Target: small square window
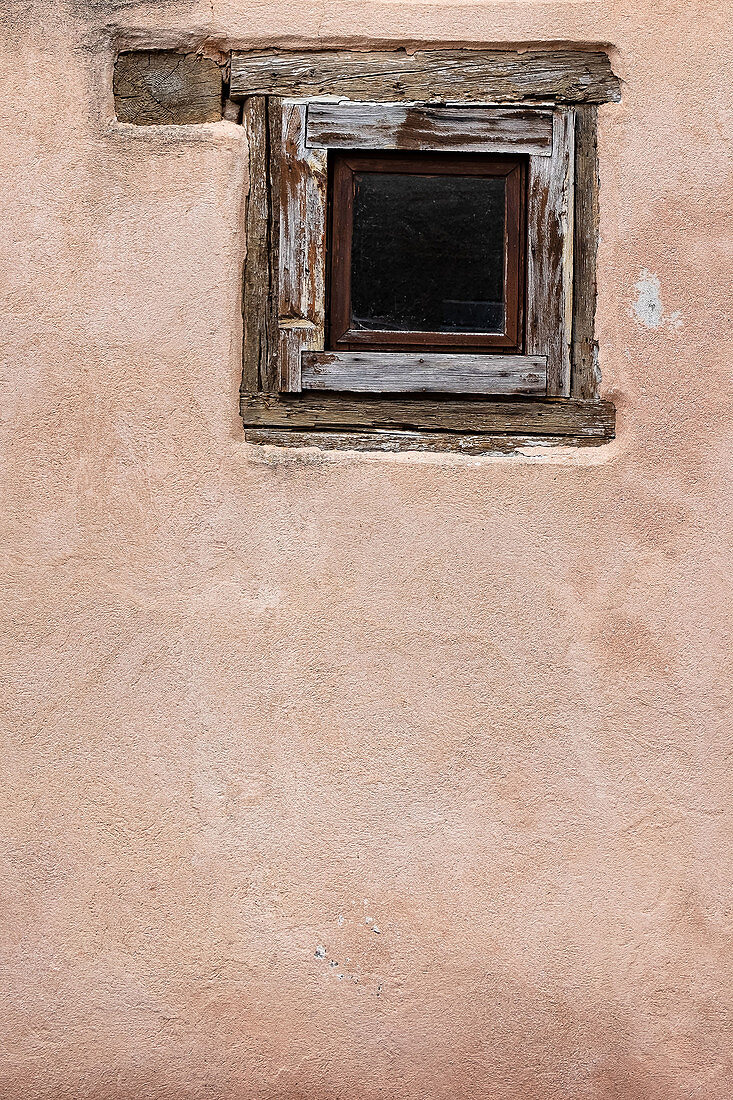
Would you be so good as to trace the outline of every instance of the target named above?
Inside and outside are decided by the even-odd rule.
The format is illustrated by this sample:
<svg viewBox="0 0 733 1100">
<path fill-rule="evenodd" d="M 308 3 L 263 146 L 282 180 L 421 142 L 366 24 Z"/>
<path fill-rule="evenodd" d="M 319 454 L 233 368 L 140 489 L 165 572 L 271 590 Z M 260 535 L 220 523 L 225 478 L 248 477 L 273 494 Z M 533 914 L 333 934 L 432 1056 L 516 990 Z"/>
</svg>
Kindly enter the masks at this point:
<svg viewBox="0 0 733 1100">
<path fill-rule="evenodd" d="M 480 156 L 378 154 L 335 154 L 331 165 L 330 232 L 329 348 L 444 351 L 504 349 L 521 352 L 523 339 L 525 164 L 517 159 Z"/>
</svg>

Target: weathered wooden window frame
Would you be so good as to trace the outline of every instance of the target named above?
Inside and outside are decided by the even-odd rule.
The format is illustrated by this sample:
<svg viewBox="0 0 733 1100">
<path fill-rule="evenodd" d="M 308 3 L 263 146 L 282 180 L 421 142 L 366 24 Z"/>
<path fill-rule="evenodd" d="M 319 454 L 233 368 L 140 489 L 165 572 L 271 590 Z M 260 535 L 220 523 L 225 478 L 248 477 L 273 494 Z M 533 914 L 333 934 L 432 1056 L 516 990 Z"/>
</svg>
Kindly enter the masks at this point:
<svg viewBox="0 0 733 1100">
<path fill-rule="evenodd" d="M 232 54 L 231 95 L 242 100 L 250 154 L 250 189 L 246 222 L 242 412 L 246 438 L 252 442 L 313 443 L 329 446 L 448 449 L 471 452 L 510 451 L 529 442 L 602 443 L 614 435 L 614 409 L 599 397 L 594 334 L 597 219 L 596 104 L 620 97 L 606 54 L 577 51 L 542 53 L 439 51 L 405 55 L 331 51 L 325 54 Z M 526 323 L 524 355 L 326 351 L 326 239 L 328 150 L 380 149 L 524 154 L 529 160 Z"/>
</svg>

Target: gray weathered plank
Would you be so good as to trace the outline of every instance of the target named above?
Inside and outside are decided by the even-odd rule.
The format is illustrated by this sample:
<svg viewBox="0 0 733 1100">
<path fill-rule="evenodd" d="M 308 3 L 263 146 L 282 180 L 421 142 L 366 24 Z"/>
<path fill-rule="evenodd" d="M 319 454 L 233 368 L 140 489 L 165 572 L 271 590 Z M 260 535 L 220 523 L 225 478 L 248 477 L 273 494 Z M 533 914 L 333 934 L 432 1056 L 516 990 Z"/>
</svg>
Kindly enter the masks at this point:
<svg viewBox="0 0 733 1100">
<path fill-rule="evenodd" d="M 300 319 L 280 320 L 279 329 L 279 362 L 278 391 L 283 392 L 296 393 L 301 391 L 301 366 L 303 354 L 311 347 L 322 345 L 322 339 L 318 327 L 310 322 Z"/>
<path fill-rule="evenodd" d="M 373 393 L 420 392 L 506 395 L 525 394 L 544 395 L 546 388 L 546 361 L 544 357 L 442 353 L 378 352 L 353 352 L 304 353 L 301 366 L 302 389 Z"/>
<path fill-rule="evenodd" d="M 570 346 L 572 326 L 572 289 L 574 108 L 554 112 L 553 153 L 551 157 L 530 157 L 528 201 L 527 303 L 526 354 L 547 356 L 547 392 L 549 396 L 568 396 L 570 384 Z"/>
<path fill-rule="evenodd" d="M 280 330 L 280 390 L 295 393 L 300 389 L 300 353 L 306 350 L 322 350 L 325 342 L 325 262 L 327 151 L 306 148 L 306 104 L 284 99 L 282 106 L 282 153 L 280 162 L 279 279 L 278 307 Z"/>
<path fill-rule="evenodd" d="M 194 124 L 216 121 L 222 119 L 222 69 L 210 58 L 165 50 L 123 52 L 117 57 L 114 68 L 113 89 L 116 114 L 119 121 L 142 125 Z"/>
<path fill-rule="evenodd" d="M 255 94 L 291 97 L 338 96 L 348 99 L 375 101 L 444 102 L 469 101 L 495 103 L 546 100 L 574 103 L 579 102 L 598 103 L 620 101 L 620 84 L 605 53 L 572 49 L 539 51 L 444 49 L 407 53 L 403 51 L 362 52 L 349 50 L 233 52 L 231 60 L 231 94 L 237 98 Z"/>
<path fill-rule="evenodd" d="M 249 443 L 285 447 L 308 447 L 326 450 L 351 450 L 363 452 L 403 452 L 407 451 L 453 453 L 471 456 L 498 456 L 514 454 L 535 447 L 553 448 L 560 446 L 599 446 L 607 442 L 607 438 L 592 436 L 547 436 L 495 435 L 464 433 L 393 431 L 377 430 L 369 432 L 349 432 L 305 431 L 277 428 L 247 428 L 244 432 L 245 441 Z"/>
<path fill-rule="evenodd" d="M 434 430 L 488 434 L 587 436 L 609 439 L 614 435 L 615 412 L 613 404 L 605 401 L 581 402 L 572 400 L 512 399 L 483 400 L 475 399 L 402 397 L 398 398 L 306 392 L 296 395 L 242 394 L 240 408 L 245 427 L 291 428 L 302 431 L 313 430 Z"/>
<path fill-rule="evenodd" d="M 308 106 L 307 142 L 309 146 L 323 148 L 413 150 L 469 152 L 520 153 L 549 156 L 552 151 L 553 123 L 551 110 L 468 107 L 410 107 L 398 104 L 326 103 L 317 102 Z"/>
<path fill-rule="evenodd" d="M 576 111 L 574 237 L 573 269 L 574 274 L 571 384 L 571 396 L 580 399 L 592 399 L 598 396 L 600 383 L 595 327 L 595 318 L 597 293 L 596 270 L 599 229 L 599 183 L 597 145 L 597 107 L 582 107 Z"/>
</svg>

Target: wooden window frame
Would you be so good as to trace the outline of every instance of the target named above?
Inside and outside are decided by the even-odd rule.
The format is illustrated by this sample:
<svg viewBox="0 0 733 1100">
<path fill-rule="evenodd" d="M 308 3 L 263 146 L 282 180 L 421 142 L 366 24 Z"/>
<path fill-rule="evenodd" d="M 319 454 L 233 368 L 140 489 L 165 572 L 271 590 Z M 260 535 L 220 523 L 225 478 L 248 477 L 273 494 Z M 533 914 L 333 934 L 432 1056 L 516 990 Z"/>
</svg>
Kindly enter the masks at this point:
<svg viewBox="0 0 733 1100">
<path fill-rule="evenodd" d="M 600 398 L 594 332 L 597 225 L 596 104 L 619 99 L 619 85 L 604 54 L 579 51 L 520 54 L 509 51 L 458 51 L 398 55 L 349 52 L 232 54 L 231 95 L 244 100 L 243 118 L 250 152 L 250 191 L 246 217 L 247 251 L 244 273 L 243 378 L 240 407 L 248 441 L 366 448 L 455 450 L 469 453 L 508 452 L 531 443 L 603 443 L 614 436 L 613 404 Z M 327 217 L 329 157 L 357 149 L 394 155 L 420 153 L 491 154 L 522 157 L 527 162 L 526 309 L 523 353 L 498 351 L 402 349 L 327 348 Z"/>
<path fill-rule="evenodd" d="M 357 153 L 335 152 L 330 172 L 327 258 L 328 284 L 327 351 L 362 350 L 440 352 L 464 350 L 485 351 L 501 349 L 521 355 L 523 339 L 524 283 L 525 161 L 515 158 L 501 159 L 474 154 L 470 155 L 380 152 L 368 151 Z M 365 329 L 351 329 L 351 285 L 354 195 L 354 177 L 358 172 L 411 174 L 418 175 L 501 177 L 505 179 L 504 261 L 505 319 L 503 332 L 448 332 Z"/>
</svg>

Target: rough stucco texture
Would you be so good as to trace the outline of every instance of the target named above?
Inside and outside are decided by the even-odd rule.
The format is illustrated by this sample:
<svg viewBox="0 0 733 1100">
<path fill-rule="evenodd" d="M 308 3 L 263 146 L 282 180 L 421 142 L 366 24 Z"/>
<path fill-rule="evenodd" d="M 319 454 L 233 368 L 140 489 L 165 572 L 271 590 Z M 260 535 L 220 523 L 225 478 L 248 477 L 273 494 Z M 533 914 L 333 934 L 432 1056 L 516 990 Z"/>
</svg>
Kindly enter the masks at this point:
<svg viewBox="0 0 733 1100">
<path fill-rule="evenodd" d="M 4 2 L 1 53 L 3 417 L 2 964 L 0 1097 L 8 1100 L 728 1100 L 733 1093 L 730 1018 L 731 959 L 730 598 L 730 102 L 728 0 L 498 0 L 490 3 L 342 2 Z M 241 131 L 229 122 L 176 130 L 126 127 L 112 120 L 111 74 L 114 45 L 194 45 L 205 39 L 224 48 L 280 42 L 610 42 L 624 102 L 601 109 L 602 228 L 599 330 L 605 393 L 619 404 L 619 440 L 600 451 L 486 460 L 294 453 L 245 445 L 237 415 L 241 230 L 248 161 Z"/>
</svg>

